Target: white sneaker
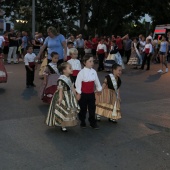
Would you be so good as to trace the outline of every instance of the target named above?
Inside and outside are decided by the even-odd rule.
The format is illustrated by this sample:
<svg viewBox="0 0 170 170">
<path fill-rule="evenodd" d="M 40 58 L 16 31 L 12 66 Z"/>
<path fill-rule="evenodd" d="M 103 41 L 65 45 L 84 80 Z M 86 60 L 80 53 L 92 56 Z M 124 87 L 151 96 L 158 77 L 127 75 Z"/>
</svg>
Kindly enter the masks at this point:
<svg viewBox="0 0 170 170">
<path fill-rule="evenodd" d="M 67 129 L 65 127 L 61 127 L 61 131 L 63 132 L 67 132 Z"/>
<path fill-rule="evenodd" d="M 99 115 L 96 116 L 98 122 L 99 121 L 101 120 L 101 116 Z"/>
<path fill-rule="evenodd" d="M 165 72 L 168 73 L 169 70 L 168 69 L 167 67 Z"/>
<path fill-rule="evenodd" d="M 157 72 L 159 73 L 163 73 L 163 71 L 161 69 Z"/>
</svg>

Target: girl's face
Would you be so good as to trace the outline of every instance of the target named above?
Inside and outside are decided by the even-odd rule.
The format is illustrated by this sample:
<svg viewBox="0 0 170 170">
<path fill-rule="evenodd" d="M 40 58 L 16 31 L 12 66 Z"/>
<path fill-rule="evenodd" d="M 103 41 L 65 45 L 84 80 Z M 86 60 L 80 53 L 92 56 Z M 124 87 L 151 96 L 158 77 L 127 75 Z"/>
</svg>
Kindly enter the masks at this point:
<svg viewBox="0 0 170 170">
<path fill-rule="evenodd" d="M 70 64 L 66 65 L 68 66 L 63 70 L 64 75 L 67 75 L 68 76 L 72 74 L 73 72 L 72 68 Z"/>
<path fill-rule="evenodd" d="M 93 57 L 90 57 L 89 60 L 86 61 L 85 66 L 88 68 L 92 68 L 94 65 L 94 61 Z"/>
<path fill-rule="evenodd" d="M 113 74 L 117 77 L 120 77 L 122 73 L 122 67 L 118 66 L 120 67 L 117 67 L 117 69 L 113 70 Z"/>
<path fill-rule="evenodd" d="M 52 62 L 55 63 L 59 62 L 58 61 L 58 55 L 54 55 L 52 58 Z"/>
<path fill-rule="evenodd" d="M 115 46 L 115 43 L 111 42 L 111 46 Z"/>
</svg>

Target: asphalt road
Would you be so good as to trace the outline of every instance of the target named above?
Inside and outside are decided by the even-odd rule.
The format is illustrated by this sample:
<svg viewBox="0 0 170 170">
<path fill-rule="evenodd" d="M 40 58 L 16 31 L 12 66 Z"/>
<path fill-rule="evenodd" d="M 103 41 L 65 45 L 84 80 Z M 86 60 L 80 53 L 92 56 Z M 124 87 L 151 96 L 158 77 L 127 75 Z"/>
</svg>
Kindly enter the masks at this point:
<svg viewBox="0 0 170 170">
<path fill-rule="evenodd" d="M 6 65 L 9 77 L 7 84 L 0 84 L 0 170 L 170 170 L 170 73 L 161 75 L 156 72 L 160 66 L 152 64 L 151 71 L 140 71 L 127 68 L 122 77 L 123 84 L 121 88 L 122 108 L 123 117 L 117 125 L 108 122 L 104 117 L 99 124 L 100 130 L 95 130 L 88 128 L 83 130 L 78 127 L 70 128 L 68 133 L 62 133 L 59 128 L 50 128 L 45 125 L 44 122 L 48 109 L 48 105 L 44 104 L 39 100 L 38 95 L 39 86 L 41 82 L 36 72 L 36 82 L 37 88 L 25 89 L 25 70 L 23 64 L 15 65 Z M 102 83 L 104 76 L 108 73 L 98 73 Z"/>
</svg>

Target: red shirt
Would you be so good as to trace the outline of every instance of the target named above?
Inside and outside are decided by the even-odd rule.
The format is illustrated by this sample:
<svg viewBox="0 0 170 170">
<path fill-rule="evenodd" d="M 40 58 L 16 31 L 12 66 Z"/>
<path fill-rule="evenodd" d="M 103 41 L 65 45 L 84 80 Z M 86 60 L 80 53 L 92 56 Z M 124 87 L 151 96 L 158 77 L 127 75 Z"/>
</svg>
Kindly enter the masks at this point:
<svg viewBox="0 0 170 170">
<path fill-rule="evenodd" d="M 91 41 L 95 44 L 93 44 L 93 49 L 95 49 L 96 50 L 99 42 L 98 38 L 95 38 Z"/>
<path fill-rule="evenodd" d="M 92 49 L 93 47 L 92 43 L 89 41 L 85 41 L 85 48 Z"/>
<path fill-rule="evenodd" d="M 123 49 L 123 45 L 122 40 L 121 38 L 117 38 L 116 40 L 116 44 L 117 44 L 119 50 Z"/>
</svg>

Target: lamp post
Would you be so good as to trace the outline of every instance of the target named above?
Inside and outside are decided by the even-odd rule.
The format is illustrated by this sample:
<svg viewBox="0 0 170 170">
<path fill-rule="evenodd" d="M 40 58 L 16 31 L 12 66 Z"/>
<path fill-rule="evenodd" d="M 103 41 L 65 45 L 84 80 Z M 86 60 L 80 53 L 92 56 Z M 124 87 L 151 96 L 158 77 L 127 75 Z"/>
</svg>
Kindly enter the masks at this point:
<svg viewBox="0 0 170 170">
<path fill-rule="evenodd" d="M 35 0 L 32 0 L 32 35 L 34 39 L 35 33 Z"/>
</svg>

